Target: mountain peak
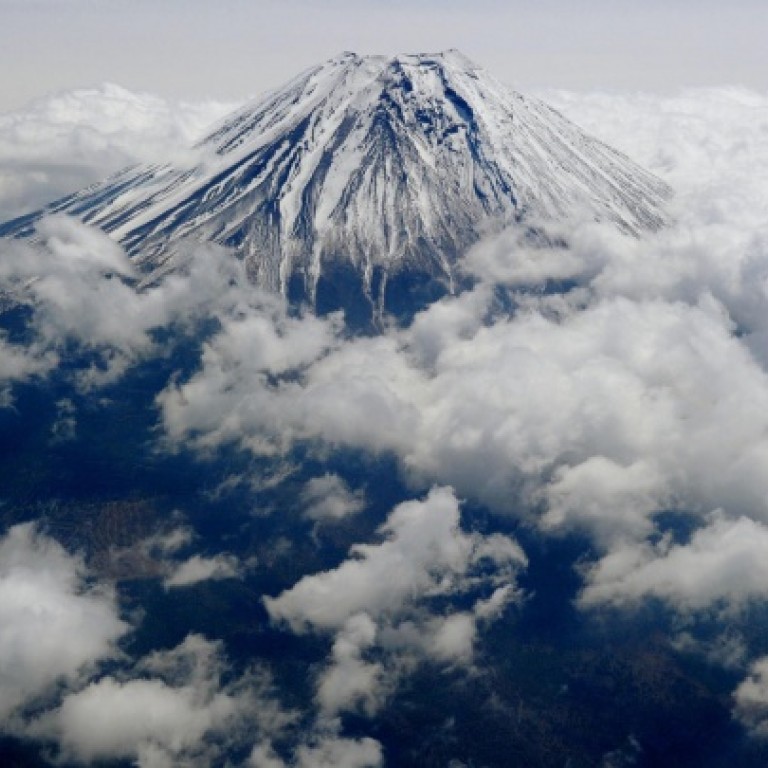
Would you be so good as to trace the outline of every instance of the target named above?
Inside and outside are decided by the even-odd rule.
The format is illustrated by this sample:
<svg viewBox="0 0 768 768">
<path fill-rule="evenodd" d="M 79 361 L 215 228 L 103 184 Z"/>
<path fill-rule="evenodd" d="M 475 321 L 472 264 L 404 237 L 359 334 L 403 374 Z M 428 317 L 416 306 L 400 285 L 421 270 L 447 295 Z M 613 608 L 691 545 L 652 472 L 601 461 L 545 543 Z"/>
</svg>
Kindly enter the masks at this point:
<svg viewBox="0 0 768 768">
<path fill-rule="evenodd" d="M 420 64 L 432 64 L 438 62 L 444 65 L 458 69 L 469 71 L 480 69 L 478 65 L 468 57 L 456 48 L 451 48 L 443 51 L 432 53 L 404 54 L 395 57 L 395 59 L 409 63 Z"/>
<path fill-rule="evenodd" d="M 455 47 L 441 51 L 433 52 L 386 54 L 362 54 L 352 51 L 346 50 L 329 59 L 326 64 L 343 64 L 352 61 L 360 61 L 364 60 L 379 63 L 385 66 L 395 62 L 407 63 L 412 65 L 441 63 L 455 68 L 468 70 L 481 69 L 477 64 Z"/>
<path fill-rule="evenodd" d="M 200 144 L 208 159 L 192 170 L 157 165 L 128 170 L 105 183 L 60 201 L 41 212 L 0 227 L 0 234 L 27 234 L 40 216 L 49 211 L 68 212 L 113 234 L 146 270 L 170 269 L 181 240 L 214 241 L 231 247 L 245 261 L 253 281 L 326 310 L 358 301 L 357 311 L 370 313 L 374 307 L 396 309 L 403 292 L 428 300 L 453 288 L 457 264 L 463 252 L 483 235 L 528 217 L 554 219 L 578 211 L 634 234 L 661 226 L 667 186 L 620 154 L 586 134 L 543 103 L 510 90 L 455 49 L 434 53 L 364 56 L 347 51 L 300 74 L 283 87 L 245 106 L 220 123 Z"/>
</svg>

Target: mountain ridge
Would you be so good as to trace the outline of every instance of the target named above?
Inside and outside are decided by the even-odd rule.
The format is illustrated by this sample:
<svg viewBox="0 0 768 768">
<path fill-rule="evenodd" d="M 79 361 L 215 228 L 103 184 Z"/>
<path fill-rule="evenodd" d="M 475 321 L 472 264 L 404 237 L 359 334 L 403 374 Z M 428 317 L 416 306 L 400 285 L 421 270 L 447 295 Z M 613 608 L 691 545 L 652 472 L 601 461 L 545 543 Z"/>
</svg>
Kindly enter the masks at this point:
<svg viewBox="0 0 768 768">
<path fill-rule="evenodd" d="M 226 117 L 196 146 L 206 159 L 190 169 L 161 165 L 137 166 L 29 215 L 0 226 L 0 236 L 28 236 L 41 216 L 56 212 L 71 214 L 110 233 L 148 273 L 172 269 L 174 254 L 183 240 L 211 241 L 231 247 L 245 262 L 253 282 L 324 310 L 345 307 L 356 296 L 373 307 L 396 309 L 401 291 L 415 292 L 420 303 L 455 289 L 456 265 L 464 251 L 482 237 L 525 218 L 557 219 L 577 211 L 636 235 L 663 226 L 667 185 L 600 141 L 592 138 L 545 104 L 509 89 L 456 50 L 438 53 L 364 57 L 348 51 L 304 72 L 286 84 Z"/>
</svg>

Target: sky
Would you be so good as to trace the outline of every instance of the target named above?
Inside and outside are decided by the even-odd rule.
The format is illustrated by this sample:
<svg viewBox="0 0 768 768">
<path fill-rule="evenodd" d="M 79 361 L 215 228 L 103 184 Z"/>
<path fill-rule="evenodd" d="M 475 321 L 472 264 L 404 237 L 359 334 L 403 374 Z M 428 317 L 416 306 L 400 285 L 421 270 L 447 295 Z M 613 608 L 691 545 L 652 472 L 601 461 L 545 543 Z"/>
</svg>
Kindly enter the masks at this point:
<svg viewBox="0 0 768 768">
<path fill-rule="evenodd" d="M 455 0 L 331 0 L 322 3 L 305 0 L 219 0 L 0 0 L 0 111 L 12 110 L 48 92 L 109 82 L 178 99 L 243 99 L 278 85 L 298 71 L 345 49 L 365 53 L 419 52 L 456 47 L 512 85 L 522 88 L 622 89 L 668 91 L 683 87 L 739 84 L 760 90 L 768 89 L 768 4 L 759 0 L 737 0 L 727 3 L 710 0 L 537 0 L 459 2 Z"/>
</svg>

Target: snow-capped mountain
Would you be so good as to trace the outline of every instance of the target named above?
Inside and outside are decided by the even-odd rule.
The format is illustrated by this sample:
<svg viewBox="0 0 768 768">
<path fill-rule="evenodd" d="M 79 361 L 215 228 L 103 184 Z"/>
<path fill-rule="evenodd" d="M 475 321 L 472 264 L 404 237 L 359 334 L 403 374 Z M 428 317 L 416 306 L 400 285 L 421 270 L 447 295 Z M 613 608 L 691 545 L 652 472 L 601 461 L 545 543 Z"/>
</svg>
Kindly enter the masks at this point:
<svg viewBox="0 0 768 768">
<path fill-rule="evenodd" d="M 554 218 L 577 211 L 635 233 L 662 226 L 667 186 L 622 155 L 588 135 L 540 101 L 515 93 L 455 50 L 431 55 L 367 56 L 345 53 L 305 72 L 284 86 L 233 114 L 200 143 L 201 163 L 192 169 L 158 165 L 131 168 L 106 181 L 0 227 L 0 235 L 29 235 L 41 215 L 63 211 L 108 231 L 149 271 L 171 268 L 178 243 L 186 238 L 230 245 L 245 259 L 251 276 L 263 286 L 331 308 L 346 305 L 354 292 L 374 306 L 397 305 L 395 285 L 407 282 L 428 294 L 452 288 L 458 256 L 481 236 L 527 216 Z"/>
</svg>

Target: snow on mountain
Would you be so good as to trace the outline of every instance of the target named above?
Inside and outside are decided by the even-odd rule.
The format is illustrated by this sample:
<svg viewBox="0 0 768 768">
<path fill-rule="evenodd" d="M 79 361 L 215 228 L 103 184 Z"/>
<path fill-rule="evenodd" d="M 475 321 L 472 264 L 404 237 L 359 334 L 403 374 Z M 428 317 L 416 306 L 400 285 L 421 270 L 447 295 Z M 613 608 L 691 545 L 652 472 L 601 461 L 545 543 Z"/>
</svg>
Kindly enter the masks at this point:
<svg viewBox="0 0 768 768">
<path fill-rule="evenodd" d="M 589 136 L 544 103 L 512 91 L 455 50 L 441 53 L 390 57 L 343 54 L 301 74 L 291 82 L 224 119 L 197 147 L 206 159 L 197 166 L 147 165 L 125 170 L 110 179 L 0 227 L 0 235 L 29 235 L 40 216 L 63 211 L 108 231 L 149 271 L 172 268 L 174 250 L 186 238 L 230 245 L 245 260 L 252 278 L 263 286 L 331 308 L 348 304 L 353 292 L 365 297 L 371 305 L 397 307 L 397 293 L 407 281 L 427 294 L 451 290 L 460 254 L 481 237 L 529 215 L 553 219 L 578 211 L 635 234 L 663 225 L 667 185 L 600 141 Z"/>
</svg>

